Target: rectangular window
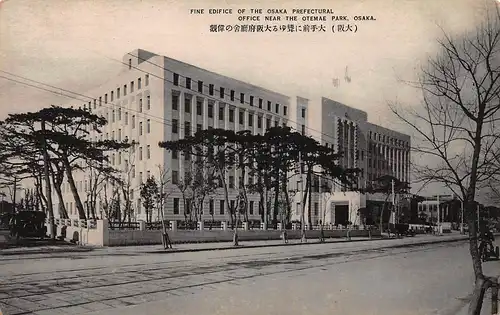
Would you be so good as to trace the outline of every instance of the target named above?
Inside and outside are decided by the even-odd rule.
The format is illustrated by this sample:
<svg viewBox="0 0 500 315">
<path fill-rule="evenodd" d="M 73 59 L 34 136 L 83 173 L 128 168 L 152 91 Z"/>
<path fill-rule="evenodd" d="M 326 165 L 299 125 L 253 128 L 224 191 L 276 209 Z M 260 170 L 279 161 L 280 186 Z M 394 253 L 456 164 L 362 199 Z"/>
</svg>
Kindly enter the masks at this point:
<svg viewBox="0 0 500 315">
<path fill-rule="evenodd" d="M 170 151 L 172 152 L 172 159 L 178 159 L 178 151 L 174 149 L 175 150 Z"/>
<path fill-rule="evenodd" d="M 145 86 L 148 86 L 149 84 L 149 74 L 146 74 L 145 77 Z"/>
<path fill-rule="evenodd" d="M 123 95 L 126 96 L 127 94 L 127 85 L 124 85 L 123 88 Z"/>
<path fill-rule="evenodd" d="M 99 97 L 99 106 L 102 106 L 102 97 Z"/>
<path fill-rule="evenodd" d="M 111 103 L 114 99 L 114 91 L 111 91 L 110 98 Z"/>
<path fill-rule="evenodd" d="M 112 123 L 116 122 L 115 121 L 115 110 L 112 110 Z"/>
<path fill-rule="evenodd" d="M 198 81 L 198 91 L 199 93 L 203 93 L 203 81 Z"/>
<path fill-rule="evenodd" d="M 302 135 L 305 135 L 305 125 L 302 125 L 301 127 L 301 131 Z"/>
<path fill-rule="evenodd" d="M 93 106 L 95 110 L 97 106 L 96 99 L 93 100 Z"/>
<path fill-rule="evenodd" d="M 146 127 L 148 135 L 150 132 L 151 134 L 151 120 L 149 119 L 147 119 L 147 127 Z"/>
<path fill-rule="evenodd" d="M 175 215 L 179 214 L 179 198 L 173 198 L 173 214 Z"/>
<path fill-rule="evenodd" d="M 120 88 L 117 88 L 117 99 L 121 98 L 120 97 Z"/>
<path fill-rule="evenodd" d="M 128 64 L 128 69 L 130 70 L 132 67 L 132 59 L 129 59 Z"/>
<path fill-rule="evenodd" d="M 179 96 L 175 94 L 172 94 L 172 110 L 178 110 Z"/>
<path fill-rule="evenodd" d="M 258 116 L 257 121 L 257 126 L 258 128 L 262 128 L 262 117 L 260 116 Z"/>
<path fill-rule="evenodd" d="M 319 215 L 319 204 L 320 203 L 316 202 L 314 204 L 314 215 L 317 216 Z"/>
<path fill-rule="evenodd" d="M 249 214 L 252 215 L 254 214 L 254 201 L 250 201 L 249 204 Z"/>
<path fill-rule="evenodd" d="M 225 202 L 224 200 L 220 200 L 220 206 L 219 213 L 220 215 L 224 215 L 225 206 Z"/>
<path fill-rule="evenodd" d="M 250 106 L 253 106 L 254 104 L 254 97 L 252 96 L 250 96 Z"/>
<path fill-rule="evenodd" d="M 118 129 L 118 141 L 121 142 L 121 137 L 122 139 L 121 135 L 122 133 L 121 129 Z"/>
<path fill-rule="evenodd" d="M 224 105 L 219 105 L 219 120 L 224 120 Z"/>
<path fill-rule="evenodd" d="M 200 116 L 202 115 L 202 108 L 203 102 L 201 100 L 197 99 L 196 108 L 197 115 Z"/>
<path fill-rule="evenodd" d="M 131 93 L 134 92 L 134 81 L 131 81 L 130 84 L 130 91 Z"/>
<path fill-rule="evenodd" d="M 135 127 L 135 115 L 133 115 L 132 118 L 132 123 L 131 121 L 132 127 L 133 130 Z"/>
<path fill-rule="evenodd" d="M 249 121 L 248 122 L 249 127 L 253 127 L 253 114 L 249 113 L 248 116 Z"/>
<path fill-rule="evenodd" d="M 172 171 L 172 183 L 174 184 L 178 184 L 179 180 L 178 175 L 178 171 Z"/>
<path fill-rule="evenodd" d="M 173 73 L 173 84 L 176 86 L 180 85 L 179 84 L 179 74 L 175 73 Z"/>
<path fill-rule="evenodd" d="M 244 113 L 243 111 L 239 111 L 239 123 L 240 125 L 244 124 Z"/>
<path fill-rule="evenodd" d="M 128 125 L 128 112 L 125 112 L 125 125 Z"/>
<path fill-rule="evenodd" d="M 287 106 L 283 106 L 283 115 L 285 115 L 286 117 L 287 113 Z"/>
<path fill-rule="evenodd" d="M 213 118 L 213 104 L 208 104 L 208 116 L 209 118 Z"/>
<path fill-rule="evenodd" d="M 184 126 L 185 136 L 190 136 L 191 134 L 191 123 L 189 121 L 185 121 L 187 122 L 184 122 Z"/>
<path fill-rule="evenodd" d="M 280 106 L 277 102 L 275 105 L 275 111 L 278 115 L 279 113 L 279 106 Z"/>
<path fill-rule="evenodd" d="M 142 147 L 139 147 L 139 160 L 141 161 L 143 157 Z"/>
<path fill-rule="evenodd" d="M 219 92 L 220 96 L 221 97 L 219 98 L 224 99 L 225 93 L 225 89 L 222 87 L 220 87 L 220 92 L 219 90 L 220 94 Z"/>
<path fill-rule="evenodd" d="M 235 97 L 235 92 L 236 91 L 232 90 L 230 92 L 230 100 L 233 101 L 234 101 Z"/>
<path fill-rule="evenodd" d="M 266 121 L 266 128 L 268 129 L 272 127 L 271 123 L 271 119 L 267 118 Z"/>
<path fill-rule="evenodd" d="M 191 98 L 188 96 L 186 96 L 184 101 L 185 107 L 185 112 L 187 113 L 191 113 Z"/>
<path fill-rule="evenodd" d="M 143 122 L 139 122 L 139 136 L 142 136 L 143 134 Z"/>
<path fill-rule="evenodd" d="M 149 159 L 151 158 L 151 146 L 149 145 L 147 145 L 147 150 L 146 154 L 148 160 Z"/>
<path fill-rule="evenodd" d="M 271 111 L 271 101 L 268 101 L 267 104 L 267 110 L 270 111 Z"/>
<path fill-rule="evenodd" d="M 186 87 L 187 89 L 191 89 L 191 78 L 187 77 L 186 78 Z"/>
<path fill-rule="evenodd" d="M 209 95 L 214 95 L 214 86 L 213 84 L 209 84 Z"/>
<path fill-rule="evenodd" d="M 229 188 L 232 189 L 234 188 L 234 180 L 235 182 L 234 176 L 229 176 Z"/>
<path fill-rule="evenodd" d="M 139 100 L 139 112 L 142 113 L 143 109 L 143 101 L 141 97 Z"/>
<path fill-rule="evenodd" d="M 108 102 L 108 94 L 105 94 L 105 104 L 109 103 Z"/>
<path fill-rule="evenodd" d="M 122 114 L 121 116 L 122 111 L 121 113 L 121 107 L 119 107 L 118 110 L 118 117 L 117 117 L 120 122 L 121 120 L 121 118 Z"/>
<path fill-rule="evenodd" d="M 240 103 L 243 104 L 244 104 L 244 93 L 240 93 Z"/>
<path fill-rule="evenodd" d="M 229 122 L 234 122 L 234 109 L 230 109 L 229 112 Z"/>
<path fill-rule="evenodd" d="M 178 132 L 178 120 L 176 119 L 172 119 L 172 133 L 177 134 Z"/>
<path fill-rule="evenodd" d="M 150 110 L 151 108 L 151 99 L 149 95 L 147 97 L 147 109 Z"/>
</svg>

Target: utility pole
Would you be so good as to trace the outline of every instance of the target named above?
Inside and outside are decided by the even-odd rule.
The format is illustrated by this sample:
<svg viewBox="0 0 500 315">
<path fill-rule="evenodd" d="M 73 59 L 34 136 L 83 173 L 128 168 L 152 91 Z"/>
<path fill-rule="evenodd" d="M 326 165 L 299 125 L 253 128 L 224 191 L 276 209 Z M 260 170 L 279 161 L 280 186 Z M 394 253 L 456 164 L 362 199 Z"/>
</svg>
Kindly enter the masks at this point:
<svg viewBox="0 0 500 315">
<path fill-rule="evenodd" d="M 392 191 L 392 220 L 391 220 L 394 225 L 395 225 L 396 221 L 395 202 L 395 184 L 394 180 L 391 181 Z M 382 218 L 381 219 L 382 221 Z"/>
<path fill-rule="evenodd" d="M 437 216 L 438 216 L 437 221 L 438 223 L 437 222 L 438 235 L 441 235 L 441 221 L 440 204 L 440 197 L 438 193 L 437 198 Z"/>
<path fill-rule="evenodd" d="M 300 193 L 301 203 L 300 202 L 301 206 L 302 207 L 301 212 L 301 242 L 306 242 L 305 231 L 305 213 L 304 215 L 305 209 L 305 201 L 303 197 L 304 195 L 303 175 L 302 168 L 302 163 L 301 152 L 299 152 L 299 159 L 300 179 L 300 187 L 301 195 Z"/>
<path fill-rule="evenodd" d="M 464 234 L 464 207 L 462 199 L 461 202 L 461 222 L 460 233 L 463 234 Z"/>
</svg>

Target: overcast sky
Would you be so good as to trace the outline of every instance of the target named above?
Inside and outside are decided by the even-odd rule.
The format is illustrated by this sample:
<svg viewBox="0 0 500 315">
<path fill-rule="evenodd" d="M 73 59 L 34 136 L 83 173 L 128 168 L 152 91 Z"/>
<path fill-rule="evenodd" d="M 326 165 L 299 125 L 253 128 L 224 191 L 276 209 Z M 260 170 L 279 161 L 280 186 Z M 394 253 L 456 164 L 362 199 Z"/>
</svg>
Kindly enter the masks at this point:
<svg viewBox="0 0 500 315">
<path fill-rule="evenodd" d="M 494 0 L 382 0 L 278 1 L 214 0 L 210 1 L 136 0 L 44 0 L 0 0 L 0 70 L 8 72 L 72 91 L 82 92 L 99 85 L 117 72 L 122 65 L 117 61 L 127 52 L 141 48 L 289 95 L 322 95 L 368 112 L 370 122 L 405 131 L 389 114 L 386 101 L 398 99 L 409 104 L 419 97 L 414 90 L 398 82 L 398 77 L 408 80 L 414 79 L 420 64 L 436 52 L 435 40 L 441 35 L 441 28 L 451 33 L 460 34 L 474 27 L 485 14 L 485 8 L 494 4 Z M 206 15 L 190 15 L 190 8 L 233 8 L 233 12 L 240 8 L 286 8 L 331 8 L 339 15 L 372 15 L 378 20 L 358 23 L 358 33 L 214 33 L 209 32 L 209 24 L 237 24 L 237 16 Z M 31 110 L 48 105 L 65 103 L 68 99 L 0 78 L 0 119 L 9 112 Z M 352 80 L 349 85 L 343 81 L 346 66 Z M 339 77 L 340 85 L 336 88 L 331 81 Z M 0 72 L 0 76 L 14 77 Z"/>
</svg>

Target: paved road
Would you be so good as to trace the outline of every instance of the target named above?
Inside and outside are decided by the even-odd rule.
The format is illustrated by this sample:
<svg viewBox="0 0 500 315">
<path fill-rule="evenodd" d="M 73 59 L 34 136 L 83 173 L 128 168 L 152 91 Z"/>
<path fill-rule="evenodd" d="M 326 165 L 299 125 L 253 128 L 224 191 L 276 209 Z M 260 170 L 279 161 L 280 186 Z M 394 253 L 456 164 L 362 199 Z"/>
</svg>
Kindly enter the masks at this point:
<svg viewBox="0 0 500 315">
<path fill-rule="evenodd" d="M 451 315 L 466 303 L 456 298 L 466 297 L 472 286 L 472 269 L 465 242 L 449 243 L 393 248 L 389 246 L 419 241 L 417 237 L 411 239 L 349 243 L 323 244 L 304 246 L 274 247 L 204 252 L 155 254 L 129 249 L 107 249 L 84 253 L 73 253 L 46 255 L 3 256 L 0 260 L 0 309 L 6 314 L 81 314 L 95 312 L 95 314 L 246 314 L 260 312 L 267 314 L 436 314 Z M 485 266 L 486 272 L 500 271 L 498 262 L 490 262 Z"/>
</svg>

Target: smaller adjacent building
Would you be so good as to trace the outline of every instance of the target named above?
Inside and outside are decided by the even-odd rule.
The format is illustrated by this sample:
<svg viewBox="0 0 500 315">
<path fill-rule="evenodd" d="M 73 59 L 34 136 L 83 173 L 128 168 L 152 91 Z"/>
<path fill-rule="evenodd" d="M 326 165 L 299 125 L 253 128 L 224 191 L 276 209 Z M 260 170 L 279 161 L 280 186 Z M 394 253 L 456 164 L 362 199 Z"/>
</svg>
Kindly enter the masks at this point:
<svg viewBox="0 0 500 315">
<path fill-rule="evenodd" d="M 432 223 L 445 222 L 460 223 L 462 212 L 462 204 L 460 200 L 455 195 L 452 194 L 448 195 L 436 195 L 424 197 L 426 199 L 418 203 L 418 216 L 421 222 Z"/>
</svg>

